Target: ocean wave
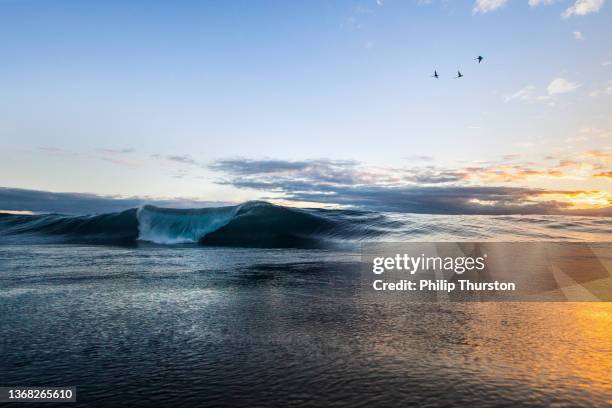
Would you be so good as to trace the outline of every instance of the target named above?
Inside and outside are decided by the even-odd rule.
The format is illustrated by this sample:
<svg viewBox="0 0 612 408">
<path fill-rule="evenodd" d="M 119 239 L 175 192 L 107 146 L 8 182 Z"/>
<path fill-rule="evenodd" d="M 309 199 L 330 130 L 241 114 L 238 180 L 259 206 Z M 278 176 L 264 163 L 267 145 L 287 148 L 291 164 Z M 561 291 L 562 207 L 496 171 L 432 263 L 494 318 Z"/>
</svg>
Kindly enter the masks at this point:
<svg viewBox="0 0 612 408">
<path fill-rule="evenodd" d="M 30 215 L 0 214 L 0 243 L 63 242 L 97 244 L 132 244 L 143 242 L 166 245 L 181 244 L 197 244 L 210 246 L 259 247 L 319 247 L 376 240 L 395 241 L 526 240 L 608 241 L 612 239 L 612 220 L 590 217 L 531 216 L 470 216 L 381 213 L 369 211 L 290 208 L 259 201 L 253 201 L 234 206 L 194 209 L 161 208 L 149 205 L 116 213 L 82 216 L 70 216 L 58 214 Z"/>
<path fill-rule="evenodd" d="M 24 215 L 0 214 L 0 242 L 54 242 L 111 243 L 125 244 L 139 241 L 160 244 L 175 244 L 196 243 L 212 246 L 273 247 L 320 247 L 332 241 L 350 241 L 384 234 L 386 226 L 382 215 L 363 211 L 355 211 L 287 208 L 264 202 L 254 201 L 235 206 L 195 209 L 160 208 L 148 205 L 118 213 L 87 216 L 68 216 L 56 214 L 40 215 Z"/>
<path fill-rule="evenodd" d="M 24 215 L 0 214 L 0 238 L 5 238 L 1 241 L 16 242 L 62 242 L 115 243 L 127 243 L 135 241 L 138 237 L 138 222 L 136 209 L 130 209 L 122 212 L 96 215 L 70 216 L 58 214 Z"/>
</svg>

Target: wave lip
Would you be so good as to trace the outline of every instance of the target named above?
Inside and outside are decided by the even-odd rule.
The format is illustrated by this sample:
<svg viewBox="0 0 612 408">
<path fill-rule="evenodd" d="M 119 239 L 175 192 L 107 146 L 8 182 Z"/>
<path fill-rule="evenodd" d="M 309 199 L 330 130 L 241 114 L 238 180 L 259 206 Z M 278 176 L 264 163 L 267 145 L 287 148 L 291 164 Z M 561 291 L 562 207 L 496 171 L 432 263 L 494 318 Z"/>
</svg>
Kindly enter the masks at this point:
<svg viewBox="0 0 612 408">
<path fill-rule="evenodd" d="M 387 230 L 382 221 L 383 215 L 366 211 L 344 210 L 306 209 L 284 207 L 261 201 L 252 201 L 237 206 L 234 215 L 230 221 L 218 229 L 201 237 L 199 242 L 204 245 L 215 246 L 262 247 L 287 248 L 317 248 L 333 246 L 344 243 L 358 241 L 383 235 Z"/>
</svg>

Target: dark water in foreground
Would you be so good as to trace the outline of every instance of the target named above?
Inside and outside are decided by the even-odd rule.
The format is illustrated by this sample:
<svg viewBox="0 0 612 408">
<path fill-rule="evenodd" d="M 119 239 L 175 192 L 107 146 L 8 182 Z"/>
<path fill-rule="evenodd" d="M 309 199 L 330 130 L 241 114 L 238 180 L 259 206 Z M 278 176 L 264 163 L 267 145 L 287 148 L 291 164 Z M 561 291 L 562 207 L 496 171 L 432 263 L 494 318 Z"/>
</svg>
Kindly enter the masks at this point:
<svg viewBox="0 0 612 408">
<path fill-rule="evenodd" d="M 241 249 L 196 247 L 132 247 L 61 245 L 0 245 L 0 385 L 77 385 L 78 406 L 343 406 L 360 407 L 383 406 L 606 406 L 612 403 L 612 303 L 410 303 L 399 297 L 388 300 L 361 289 L 358 254 L 312 249 Z"/>
</svg>

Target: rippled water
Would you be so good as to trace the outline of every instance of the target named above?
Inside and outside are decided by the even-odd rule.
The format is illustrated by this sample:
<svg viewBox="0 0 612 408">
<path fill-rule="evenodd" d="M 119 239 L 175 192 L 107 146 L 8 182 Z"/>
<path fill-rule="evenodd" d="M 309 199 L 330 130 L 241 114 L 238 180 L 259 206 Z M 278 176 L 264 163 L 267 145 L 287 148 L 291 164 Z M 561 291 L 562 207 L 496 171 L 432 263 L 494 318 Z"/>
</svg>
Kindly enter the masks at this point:
<svg viewBox="0 0 612 408">
<path fill-rule="evenodd" d="M 119 247 L 64 245 L 0 245 L 0 375 L 3 385 L 77 385 L 78 406 L 309 406 L 550 406 L 607 406 L 612 403 L 612 303 L 409 303 L 400 297 L 384 298 L 363 289 L 358 266 L 358 253 L 321 250 L 204 248 L 200 247 Z"/>
</svg>

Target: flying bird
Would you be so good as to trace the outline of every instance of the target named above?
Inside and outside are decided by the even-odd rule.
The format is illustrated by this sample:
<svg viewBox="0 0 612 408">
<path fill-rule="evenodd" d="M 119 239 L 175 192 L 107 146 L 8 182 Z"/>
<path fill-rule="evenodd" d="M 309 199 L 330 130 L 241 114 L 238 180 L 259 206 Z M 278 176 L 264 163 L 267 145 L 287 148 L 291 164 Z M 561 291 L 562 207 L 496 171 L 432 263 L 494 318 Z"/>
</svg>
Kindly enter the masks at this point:
<svg viewBox="0 0 612 408">
<path fill-rule="evenodd" d="M 473 60 L 477 60 L 479 64 L 480 64 L 483 59 L 483 58 L 482 56 L 479 56 Z"/>
<path fill-rule="evenodd" d="M 454 78 L 462 78 L 464 75 L 459 71 L 458 70 L 458 75 Z"/>
<path fill-rule="evenodd" d="M 434 70 L 434 74 L 431 76 L 437 79 L 439 78 L 439 76 L 436 70 Z"/>
</svg>

